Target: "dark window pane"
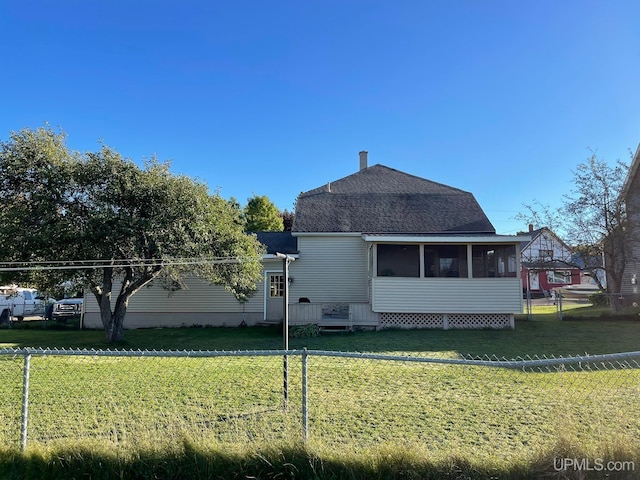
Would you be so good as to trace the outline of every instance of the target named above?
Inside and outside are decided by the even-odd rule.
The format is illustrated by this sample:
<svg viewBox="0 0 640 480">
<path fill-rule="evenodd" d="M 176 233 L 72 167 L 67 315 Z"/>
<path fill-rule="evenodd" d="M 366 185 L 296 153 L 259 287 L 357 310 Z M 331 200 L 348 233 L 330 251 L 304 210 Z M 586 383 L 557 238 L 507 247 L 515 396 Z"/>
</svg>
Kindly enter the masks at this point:
<svg viewBox="0 0 640 480">
<path fill-rule="evenodd" d="M 499 246 L 493 245 L 474 245 L 472 248 L 472 273 L 474 278 L 499 277 L 515 277 L 517 264 L 516 257 L 516 250 L 514 245 Z"/>
<path fill-rule="evenodd" d="M 467 277 L 467 247 L 464 245 L 455 246 L 451 245 L 425 245 L 424 259 L 425 265 L 425 277 Z"/>
<path fill-rule="evenodd" d="M 419 245 L 378 244 L 377 249 L 377 276 L 419 277 L 420 258 Z"/>
</svg>

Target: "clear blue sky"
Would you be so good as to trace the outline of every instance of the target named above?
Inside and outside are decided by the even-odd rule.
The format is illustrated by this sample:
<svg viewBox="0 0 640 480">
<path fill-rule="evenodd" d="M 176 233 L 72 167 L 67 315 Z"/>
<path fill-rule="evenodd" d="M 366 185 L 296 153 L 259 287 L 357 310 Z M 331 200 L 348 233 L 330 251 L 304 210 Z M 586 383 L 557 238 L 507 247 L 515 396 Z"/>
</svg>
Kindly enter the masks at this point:
<svg viewBox="0 0 640 480">
<path fill-rule="evenodd" d="M 236 197 L 243 205 L 252 194 L 268 195 L 280 209 L 291 209 L 297 194 L 357 171 L 359 150 L 369 150 L 369 165 L 380 163 L 415 175 L 473 192 L 499 233 L 511 234 L 524 227 L 512 218 L 534 199 L 554 206 L 571 187 L 572 169 L 589 156 L 590 147 L 608 161 L 627 160 L 640 141 L 640 4 L 637 0 L 575 1 L 412 0 L 408 1 L 294 0 L 290 1 L 4 0 L 0 3 L 0 138 L 6 141 L 11 131 L 42 126 L 46 122 L 67 132 L 71 149 L 96 151 L 101 140 L 136 161 L 153 154 L 172 163 L 172 171 L 200 178 L 227 198 Z"/>
</svg>

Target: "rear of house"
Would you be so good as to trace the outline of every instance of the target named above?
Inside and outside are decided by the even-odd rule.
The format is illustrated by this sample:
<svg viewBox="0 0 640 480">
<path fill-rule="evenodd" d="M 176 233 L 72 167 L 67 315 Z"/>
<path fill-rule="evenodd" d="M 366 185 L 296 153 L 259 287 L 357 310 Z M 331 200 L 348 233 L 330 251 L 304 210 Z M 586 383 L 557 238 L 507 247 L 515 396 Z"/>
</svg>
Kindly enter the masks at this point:
<svg viewBox="0 0 640 480">
<path fill-rule="evenodd" d="M 222 326 L 233 327 L 243 325 L 254 325 L 268 320 L 281 321 L 283 314 L 283 282 L 282 261 L 275 256 L 276 251 L 288 254 L 295 258 L 297 254 L 297 242 L 290 232 L 257 232 L 258 240 L 266 246 L 267 251 L 262 260 L 263 270 L 261 279 L 257 285 L 256 294 L 244 303 L 237 301 L 235 297 L 222 286 L 212 285 L 197 277 L 193 276 L 184 278 L 185 289 L 170 292 L 163 288 L 160 281 L 155 281 L 138 292 L 131 298 L 124 323 L 126 328 L 188 327 L 193 326 Z M 86 290 L 85 295 L 85 311 L 83 322 L 84 328 L 102 328 L 99 307 L 93 295 Z M 112 291 L 117 292 L 120 287 L 116 282 Z"/>
<path fill-rule="evenodd" d="M 361 151 L 359 172 L 299 195 L 292 234 L 298 238 L 300 258 L 291 265 L 291 323 L 317 323 L 328 325 L 340 323 L 331 316 L 334 310 L 351 326 L 434 328 L 513 328 L 513 314 L 522 312 L 522 284 L 520 276 L 519 245 L 523 237 L 496 235 L 495 230 L 471 193 L 407 174 L 382 165 L 367 166 L 367 153 Z"/>
<path fill-rule="evenodd" d="M 519 245 L 526 237 L 496 235 L 495 230 L 471 193 L 418 177 L 381 165 L 368 166 L 367 152 L 360 152 L 360 171 L 301 194 L 297 201 L 292 232 L 260 233 L 258 238 L 268 247 L 263 262 L 263 276 L 256 293 L 247 303 L 240 303 L 220 286 L 211 286 L 195 278 L 187 279 L 188 289 L 169 294 L 158 286 L 143 289 L 131 299 L 125 323 L 126 328 L 189 325 L 237 326 L 281 321 L 283 317 L 285 284 L 289 294 L 289 320 L 292 325 L 317 324 L 323 327 L 348 328 L 514 328 L 514 314 L 522 311 Z M 89 298 L 86 309 L 85 326 L 100 327 L 100 317 L 95 300 Z M 285 279 L 282 262 L 275 253 L 287 253 L 293 260 L 289 268 L 289 278 Z"/>
</svg>

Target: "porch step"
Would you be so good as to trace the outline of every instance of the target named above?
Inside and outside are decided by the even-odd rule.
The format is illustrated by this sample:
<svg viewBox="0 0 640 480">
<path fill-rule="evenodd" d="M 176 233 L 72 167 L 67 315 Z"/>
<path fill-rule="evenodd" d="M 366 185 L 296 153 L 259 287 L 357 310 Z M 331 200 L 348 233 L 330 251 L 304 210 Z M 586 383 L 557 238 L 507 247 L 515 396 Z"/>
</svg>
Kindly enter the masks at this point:
<svg viewBox="0 0 640 480">
<path fill-rule="evenodd" d="M 281 320 L 265 320 L 256 323 L 256 326 L 268 327 L 272 327 L 282 325 L 283 321 Z"/>
</svg>

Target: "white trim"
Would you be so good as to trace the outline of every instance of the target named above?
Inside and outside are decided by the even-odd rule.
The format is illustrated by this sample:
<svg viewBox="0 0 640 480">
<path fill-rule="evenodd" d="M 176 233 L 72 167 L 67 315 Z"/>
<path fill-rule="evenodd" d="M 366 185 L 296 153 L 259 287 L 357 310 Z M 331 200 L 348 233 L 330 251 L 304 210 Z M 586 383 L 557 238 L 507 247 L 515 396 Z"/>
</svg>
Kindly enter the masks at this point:
<svg viewBox="0 0 640 480">
<path fill-rule="evenodd" d="M 437 244 L 518 244 L 522 242 L 531 240 L 531 236 L 486 235 L 480 235 L 476 236 L 470 235 L 452 235 L 450 236 L 444 235 L 378 235 L 362 234 L 363 240 L 367 242 L 390 243 L 414 243 Z"/>
</svg>

